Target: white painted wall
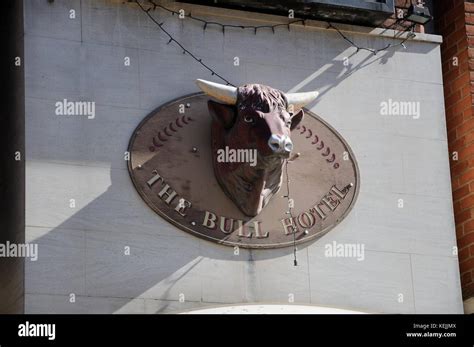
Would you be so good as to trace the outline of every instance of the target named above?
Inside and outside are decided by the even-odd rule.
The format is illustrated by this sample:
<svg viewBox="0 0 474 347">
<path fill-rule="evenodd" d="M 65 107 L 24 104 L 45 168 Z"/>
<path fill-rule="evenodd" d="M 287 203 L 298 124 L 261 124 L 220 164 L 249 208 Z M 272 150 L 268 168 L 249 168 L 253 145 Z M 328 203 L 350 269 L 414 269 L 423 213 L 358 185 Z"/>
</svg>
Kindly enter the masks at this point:
<svg viewBox="0 0 474 347">
<path fill-rule="evenodd" d="M 319 241 L 300 247 L 298 251 L 299 267 L 293 266 L 291 249 L 259 251 L 242 251 L 235 257 L 231 248 L 201 240 L 171 226 L 148 208 L 131 185 L 123 155 L 132 132 L 142 118 L 159 105 L 177 97 L 198 91 L 193 81 L 198 78 L 212 79 L 208 73 L 172 45 L 166 45 L 167 40 L 136 6 L 100 0 L 25 0 L 27 195 L 27 240 L 39 243 L 39 261 L 26 263 L 26 312 L 31 313 L 139 313 L 176 312 L 209 306 L 245 303 L 287 303 L 291 293 L 296 304 L 311 304 L 368 312 L 399 313 L 462 313 L 462 305 L 454 229 L 439 47 L 436 37 L 426 37 L 428 41 L 409 42 L 406 49 L 391 50 L 377 56 L 354 50 L 334 32 L 301 27 L 257 33 L 228 30 L 225 35 L 213 28 L 204 32 L 198 24 L 157 11 L 157 15 L 183 44 L 236 84 L 258 82 L 284 90 L 320 90 L 321 98 L 310 107 L 339 131 L 352 147 L 360 167 L 361 185 L 358 201 L 348 217 Z M 55 116 L 54 103 L 63 99 L 96 101 L 96 118 Z M 421 102 L 421 119 L 380 116 L 380 103 L 389 99 Z M 333 241 L 365 244 L 365 261 L 324 257 L 324 245 Z M 227 22 L 261 24 L 286 18 L 212 9 L 211 18 Z M 352 39 L 365 46 L 380 47 L 392 41 L 388 38 L 349 33 Z M 234 56 L 239 56 L 241 67 L 233 67 Z M 124 67 L 124 56 L 131 57 L 131 66 Z M 131 246 L 131 256 L 124 256 L 124 246 Z M 343 57 L 350 57 L 350 67 L 342 65 Z M 70 9 L 76 10 L 76 19 L 68 19 Z M 76 208 L 69 208 L 69 199 L 76 199 Z M 197 15 L 202 10 L 183 4 Z M 397 208 L 399 198 L 404 200 L 404 208 Z M 72 292 L 76 297 L 75 304 L 68 301 Z M 179 303 L 179 294 L 184 294 L 185 302 Z"/>
</svg>

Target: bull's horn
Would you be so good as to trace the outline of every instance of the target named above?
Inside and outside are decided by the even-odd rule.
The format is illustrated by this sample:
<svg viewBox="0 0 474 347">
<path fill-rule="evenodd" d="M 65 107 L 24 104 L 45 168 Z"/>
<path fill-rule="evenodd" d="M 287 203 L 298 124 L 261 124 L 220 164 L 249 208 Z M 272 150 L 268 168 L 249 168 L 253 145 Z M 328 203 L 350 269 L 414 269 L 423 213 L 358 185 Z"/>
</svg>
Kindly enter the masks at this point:
<svg viewBox="0 0 474 347">
<path fill-rule="evenodd" d="M 293 105 L 293 108 L 296 109 L 302 108 L 318 97 L 319 93 L 320 92 L 314 91 L 310 92 L 292 93 L 285 94 L 286 96 L 288 105 Z"/>
<path fill-rule="evenodd" d="M 210 96 L 226 104 L 235 105 L 237 101 L 237 88 L 216 83 L 200 79 L 197 79 L 196 82 L 199 88 L 204 92 Z"/>
</svg>

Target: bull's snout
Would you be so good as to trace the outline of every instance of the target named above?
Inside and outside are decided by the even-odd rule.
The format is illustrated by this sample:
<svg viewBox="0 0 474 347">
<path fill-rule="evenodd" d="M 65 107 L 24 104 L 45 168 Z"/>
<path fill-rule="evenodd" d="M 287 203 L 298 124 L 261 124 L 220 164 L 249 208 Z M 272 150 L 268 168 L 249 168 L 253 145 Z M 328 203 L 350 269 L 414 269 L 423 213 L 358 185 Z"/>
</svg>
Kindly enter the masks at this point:
<svg viewBox="0 0 474 347">
<path fill-rule="evenodd" d="M 293 147 L 293 144 L 291 140 L 288 136 L 284 135 L 280 135 L 272 134 L 268 140 L 268 144 L 271 150 L 275 153 L 279 153 L 288 154 L 292 151 Z"/>
</svg>

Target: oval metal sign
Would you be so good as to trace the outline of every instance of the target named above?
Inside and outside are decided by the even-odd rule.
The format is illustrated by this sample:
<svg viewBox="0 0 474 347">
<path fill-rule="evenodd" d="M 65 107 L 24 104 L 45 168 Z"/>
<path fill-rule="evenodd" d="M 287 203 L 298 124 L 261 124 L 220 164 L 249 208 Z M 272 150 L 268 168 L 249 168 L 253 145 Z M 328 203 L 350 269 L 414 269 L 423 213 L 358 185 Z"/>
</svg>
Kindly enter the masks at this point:
<svg viewBox="0 0 474 347">
<path fill-rule="evenodd" d="M 291 246 L 316 239 L 327 233 L 347 215 L 355 203 L 359 188 L 359 175 L 357 163 L 349 146 L 333 128 L 312 112 L 305 110 L 304 120 L 290 133 L 294 152 L 300 155 L 287 165 L 291 201 L 287 196 L 287 177 L 284 169 L 281 188 L 257 216 L 253 217 L 246 216 L 223 191 L 214 174 L 211 140 L 211 120 L 207 104 L 209 97 L 200 93 L 183 97 L 165 104 L 151 113 L 139 124 L 131 138 L 129 146 L 129 172 L 136 189 L 148 206 L 175 226 L 189 233 L 220 244 L 250 248 L 273 248 Z M 292 218 L 289 213 L 289 203 L 292 204 Z"/>
</svg>

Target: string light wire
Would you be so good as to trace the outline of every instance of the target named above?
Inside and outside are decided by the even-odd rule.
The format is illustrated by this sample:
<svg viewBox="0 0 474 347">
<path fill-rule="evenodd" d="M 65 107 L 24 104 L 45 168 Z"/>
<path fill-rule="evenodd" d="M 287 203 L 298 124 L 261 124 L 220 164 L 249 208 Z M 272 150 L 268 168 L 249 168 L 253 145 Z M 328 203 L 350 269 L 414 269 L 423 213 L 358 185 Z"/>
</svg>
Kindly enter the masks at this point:
<svg viewBox="0 0 474 347">
<path fill-rule="evenodd" d="M 293 237 L 293 248 L 294 262 L 294 266 L 298 266 L 297 259 L 296 234 L 296 226 L 293 225 L 294 221 L 295 223 L 293 215 L 294 200 L 292 200 L 290 193 L 290 181 L 288 171 L 288 166 L 290 162 L 289 159 L 285 160 L 285 165 L 286 183 L 287 193 L 284 197 L 288 198 L 287 199 L 288 205 L 288 210 L 287 214 L 289 214 L 291 222 L 290 227 L 291 225 Z"/>
<path fill-rule="evenodd" d="M 211 25 L 218 26 L 222 28 L 223 32 L 225 32 L 225 28 L 248 29 L 252 29 L 256 35 L 259 29 L 271 29 L 274 34 L 277 27 L 287 27 L 290 31 L 290 25 L 298 23 L 305 25 L 305 19 L 296 19 L 293 21 L 286 23 L 282 23 L 271 25 L 261 25 L 257 26 L 251 25 L 244 25 L 228 24 L 212 21 L 208 21 L 199 17 L 195 17 L 190 13 L 181 12 L 173 10 L 164 6 L 156 3 L 152 0 L 147 1 L 153 6 L 153 9 L 160 8 L 174 15 L 182 15 L 189 18 L 204 24 L 203 28 L 205 31 L 207 27 Z"/>
<path fill-rule="evenodd" d="M 226 28 L 240 29 L 245 30 L 249 29 L 253 30 L 256 36 L 258 30 L 263 29 L 271 29 L 273 34 L 275 34 L 275 29 L 279 27 L 286 27 L 289 31 L 292 24 L 300 23 L 305 26 L 305 19 L 296 19 L 287 23 L 281 23 L 270 25 L 261 25 L 257 26 L 251 25 L 244 25 L 228 24 L 215 21 L 208 21 L 202 18 L 192 15 L 191 12 L 187 13 L 184 10 L 176 11 L 157 3 L 152 0 L 148 0 L 152 7 L 147 9 L 137 0 L 133 0 L 140 8 L 158 27 L 169 39 L 168 44 L 175 43 L 183 52 L 183 54 L 187 54 L 211 73 L 211 75 L 220 79 L 227 85 L 236 86 L 221 75 L 186 48 L 178 41 L 164 27 L 164 23 L 160 23 L 150 14 L 150 10 L 159 8 L 173 15 L 183 16 L 198 22 L 203 23 L 203 30 L 205 30 L 210 26 L 217 26 L 221 28 L 224 35 Z M 330 22 L 327 22 L 328 26 L 327 29 L 335 30 L 339 35 L 343 39 L 359 51 L 367 51 L 375 55 L 382 51 L 401 46 L 406 49 L 405 43 L 412 38 L 416 36 L 412 31 L 415 25 L 414 23 L 403 32 L 411 32 L 402 40 L 396 44 L 390 43 L 380 49 L 376 49 L 360 46 L 349 38 L 338 28 Z"/>
<path fill-rule="evenodd" d="M 328 23 L 328 29 L 332 29 L 336 31 L 344 40 L 357 49 L 357 52 L 363 50 L 370 52 L 375 55 L 380 52 L 385 51 L 389 49 L 401 46 L 406 49 L 405 43 L 410 39 L 417 36 L 411 31 L 416 24 L 411 25 L 410 27 L 406 28 L 404 32 L 410 32 L 403 40 L 396 44 L 389 43 L 385 47 L 378 49 L 369 48 L 360 46 L 355 43 L 350 39 L 339 29 L 330 22 L 326 22 Z"/>
<path fill-rule="evenodd" d="M 167 35 L 169 39 L 168 44 L 175 43 L 178 47 L 182 49 L 183 53 L 188 55 L 197 62 L 210 72 L 212 76 L 216 76 L 223 81 L 228 85 L 235 87 L 231 82 L 218 73 L 194 54 L 183 46 L 180 42 L 175 39 L 164 27 L 164 23 L 159 22 L 149 13 L 152 8 L 145 9 L 139 1 L 135 0 L 135 2 L 146 15 L 158 26 L 161 31 Z"/>
</svg>

